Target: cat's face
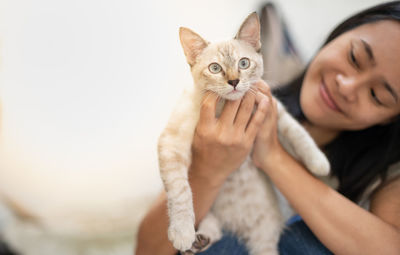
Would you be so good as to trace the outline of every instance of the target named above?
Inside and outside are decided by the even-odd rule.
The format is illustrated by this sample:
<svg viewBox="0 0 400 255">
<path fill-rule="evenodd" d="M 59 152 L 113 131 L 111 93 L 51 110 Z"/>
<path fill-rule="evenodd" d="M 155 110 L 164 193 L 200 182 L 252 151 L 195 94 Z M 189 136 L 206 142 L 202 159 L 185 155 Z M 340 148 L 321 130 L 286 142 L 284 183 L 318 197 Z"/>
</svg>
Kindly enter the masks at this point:
<svg viewBox="0 0 400 255">
<path fill-rule="evenodd" d="M 235 39 L 225 42 L 209 44 L 198 57 L 196 62 L 192 67 L 192 72 L 196 85 L 201 87 L 203 89 L 213 91 L 223 98 L 231 100 L 235 100 L 241 98 L 250 88 L 253 83 L 260 79 L 263 68 L 261 55 L 254 50 L 251 46 L 246 43 L 245 43 Z"/>
<path fill-rule="evenodd" d="M 240 98 L 251 88 L 252 84 L 261 78 L 263 70 L 262 56 L 259 52 L 260 46 L 260 27 L 257 14 L 253 13 L 246 20 L 242 25 L 237 35 L 234 39 L 228 41 L 217 43 L 209 43 L 204 40 L 198 35 L 190 30 L 185 28 L 180 28 L 180 39 L 188 61 L 191 66 L 192 73 L 195 83 L 200 89 L 213 91 L 223 98 L 230 100 L 235 100 Z"/>
</svg>

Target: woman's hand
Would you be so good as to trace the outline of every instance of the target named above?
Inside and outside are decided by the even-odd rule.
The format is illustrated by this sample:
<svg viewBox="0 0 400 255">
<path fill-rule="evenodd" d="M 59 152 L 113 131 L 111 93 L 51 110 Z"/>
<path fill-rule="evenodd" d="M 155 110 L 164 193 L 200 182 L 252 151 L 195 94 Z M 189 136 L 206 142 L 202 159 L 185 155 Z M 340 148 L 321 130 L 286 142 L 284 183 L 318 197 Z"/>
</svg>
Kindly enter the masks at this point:
<svg viewBox="0 0 400 255">
<path fill-rule="evenodd" d="M 280 143 L 278 138 L 277 125 L 278 120 L 277 103 L 275 99 L 272 96 L 270 88 L 264 81 L 260 80 L 256 85 L 259 91 L 263 93 L 268 99 L 266 116 L 262 125 L 256 137 L 252 154 L 253 163 L 258 167 L 265 170 L 271 165 L 273 167 L 274 157 L 278 156 L 284 151 Z"/>
<path fill-rule="evenodd" d="M 191 175 L 208 179 L 212 184 L 219 185 L 228 177 L 230 173 L 238 168 L 249 154 L 254 142 L 256 136 L 266 116 L 267 104 L 266 97 L 261 93 L 248 92 L 241 100 L 227 101 L 226 102 L 220 117 L 216 118 L 216 107 L 219 99 L 216 94 L 209 92 L 204 97 L 201 108 L 199 121 L 195 131 L 192 148 L 192 156 Z M 252 113 L 255 105 L 259 104 L 253 116 Z"/>
</svg>

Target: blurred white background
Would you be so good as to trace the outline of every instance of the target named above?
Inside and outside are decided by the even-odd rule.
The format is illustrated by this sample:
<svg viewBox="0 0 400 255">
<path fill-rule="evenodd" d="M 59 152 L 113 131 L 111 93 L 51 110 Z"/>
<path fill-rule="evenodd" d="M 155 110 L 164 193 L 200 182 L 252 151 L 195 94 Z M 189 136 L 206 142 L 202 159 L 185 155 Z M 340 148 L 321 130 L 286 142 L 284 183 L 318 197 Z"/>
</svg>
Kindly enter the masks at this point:
<svg viewBox="0 0 400 255">
<path fill-rule="evenodd" d="M 175 102 L 184 88 L 191 83 L 190 71 L 183 54 L 178 37 L 178 26 L 189 27 L 210 41 L 232 38 L 247 14 L 259 9 L 267 1 L 255 0 L 211 0 L 195 1 L 173 0 L 169 1 L 155 0 L 144 1 L 120 0 L 0 0 L 0 89 L 1 111 L 0 156 L 0 192 L 42 218 L 54 222 L 52 227 L 57 228 L 58 221 L 70 217 L 80 217 L 79 212 L 94 211 L 99 216 L 109 214 L 112 208 L 133 205 L 143 197 L 152 197 L 161 190 L 161 183 L 159 179 L 156 149 L 157 139 Z M 377 0 L 277 0 L 304 59 L 309 59 L 335 24 L 356 10 L 381 2 Z M 137 215 L 143 215 L 139 209 Z"/>
</svg>

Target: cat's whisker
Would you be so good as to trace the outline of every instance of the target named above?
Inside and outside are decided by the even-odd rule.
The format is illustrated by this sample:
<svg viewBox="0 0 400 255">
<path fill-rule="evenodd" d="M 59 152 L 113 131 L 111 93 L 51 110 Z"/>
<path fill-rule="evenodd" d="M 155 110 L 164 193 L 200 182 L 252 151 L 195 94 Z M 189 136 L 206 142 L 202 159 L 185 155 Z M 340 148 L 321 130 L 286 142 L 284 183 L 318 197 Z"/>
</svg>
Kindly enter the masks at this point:
<svg viewBox="0 0 400 255">
<path fill-rule="evenodd" d="M 211 94 L 206 94 L 206 97 L 203 101 L 203 102 L 207 100 L 210 95 Z M 205 94 L 205 93 L 204 92 L 204 94 Z"/>
<path fill-rule="evenodd" d="M 201 92 L 203 95 L 207 93 L 207 92 L 211 90 L 204 88 L 201 90 Z"/>
<path fill-rule="evenodd" d="M 251 94 L 252 92 L 255 96 L 257 94 L 257 90 L 256 92 L 255 90 L 251 88 L 248 90 Z"/>
<path fill-rule="evenodd" d="M 257 92 L 260 90 L 256 87 L 258 86 L 253 85 L 248 89 L 251 89 L 256 92 Z"/>
</svg>

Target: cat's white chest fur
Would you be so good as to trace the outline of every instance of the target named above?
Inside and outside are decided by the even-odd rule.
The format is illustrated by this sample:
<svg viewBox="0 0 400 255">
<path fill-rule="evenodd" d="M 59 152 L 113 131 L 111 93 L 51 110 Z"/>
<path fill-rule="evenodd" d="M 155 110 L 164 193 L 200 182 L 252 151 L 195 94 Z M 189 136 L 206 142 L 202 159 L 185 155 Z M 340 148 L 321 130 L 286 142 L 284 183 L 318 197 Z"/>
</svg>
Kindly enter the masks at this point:
<svg viewBox="0 0 400 255">
<path fill-rule="evenodd" d="M 250 238 L 251 232 L 249 229 L 255 229 L 264 222 L 266 223 L 264 235 L 268 235 L 269 230 L 272 233 L 270 237 L 278 236 L 281 228 L 282 220 L 277 201 L 272 185 L 266 175 L 257 169 L 252 162 L 249 156 L 238 170 L 231 174 L 223 185 L 212 209 L 212 211 L 221 222 L 223 229 L 227 230 L 234 233 L 240 233 L 242 237 Z"/>
</svg>

